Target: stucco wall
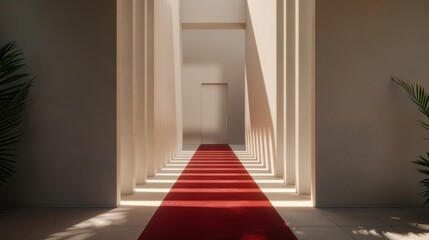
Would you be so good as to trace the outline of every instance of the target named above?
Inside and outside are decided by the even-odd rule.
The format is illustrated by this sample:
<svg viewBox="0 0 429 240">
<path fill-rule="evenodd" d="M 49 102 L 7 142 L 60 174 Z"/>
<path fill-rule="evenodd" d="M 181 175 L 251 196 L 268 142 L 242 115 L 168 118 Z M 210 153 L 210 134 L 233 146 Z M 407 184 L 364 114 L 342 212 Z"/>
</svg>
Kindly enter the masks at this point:
<svg viewBox="0 0 429 240">
<path fill-rule="evenodd" d="M 423 176 L 417 172 L 411 161 L 428 150 L 428 142 L 423 140 L 424 132 L 418 125 L 417 121 L 421 116 L 403 91 L 388 79 L 393 75 L 408 81 L 422 84 L 429 88 L 429 50 L 428 46 L 429 36 L 427 29 L 429 22 L 429 2 L 425 0 L 359 0 L 326 0 L 317 2 L 316 15 L 317 62 L 316 77 L 316 125 L 316 155 L 317 207 L 383 207 L 420 206 L 423 202 L 418 196 L 418 182 Z"/>
<path fill-rule="evenodd" d="M 27 107 L 23 125 L 23 139 L 19 153 L 18 173 L 11 179 L 10 183 L 0 188 L 0 204 L 4 206 L 36 206 L 99 207 L 116 206 L 117 194 L 116 189 L 116 0 L 73 1 L 41 0 L 36 1 L 14 0 L 0 1 L 0 44 L 15 40 L 23 50 L 27 65 L 26 71 L 36 78 Z"/>
</svg>

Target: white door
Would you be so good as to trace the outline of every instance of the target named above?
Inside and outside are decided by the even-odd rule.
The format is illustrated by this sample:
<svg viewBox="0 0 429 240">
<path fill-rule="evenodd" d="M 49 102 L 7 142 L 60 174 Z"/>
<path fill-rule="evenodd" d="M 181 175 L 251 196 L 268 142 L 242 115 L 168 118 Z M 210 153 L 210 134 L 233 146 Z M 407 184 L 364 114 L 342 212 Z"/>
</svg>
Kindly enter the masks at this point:
<svg viewBox="0 0 429 240">
<path fill-rule="evenodd" d="M 202 144 L 228 144 L 227 117 L 228 95 L 228 84 L 202 84 Z"/>
</svg>

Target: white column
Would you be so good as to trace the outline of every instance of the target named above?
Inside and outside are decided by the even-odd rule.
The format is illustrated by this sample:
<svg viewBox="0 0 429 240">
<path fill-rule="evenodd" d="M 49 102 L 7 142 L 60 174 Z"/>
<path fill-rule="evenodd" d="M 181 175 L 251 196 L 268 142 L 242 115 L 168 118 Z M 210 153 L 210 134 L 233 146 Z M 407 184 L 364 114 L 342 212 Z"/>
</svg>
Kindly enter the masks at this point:
<svg viewBox="0 0 429 240">
<path fill-rule="evenodd" d="M 146 66 L 145 77 L 145 142 L 145 155 L 146 169 L 147 177 L 153 177 L 155 174 L 155 165 L 153 156 L 154 142 L 154 0 L 145 0 L 146 4 L 145 27 L 145 34 L 146 38 L 145 45 L 145 62 Z"/>
<path fill-rule="evenodd" d="M 137 184 L 144 184 L 146 181 L 146 175 L 145 152 L 146 150 L 144 142 L 145 134 L 145 82 L 145 40 L 145 0 L 133 0 L 133 154 L 135 165 L 135 175 Z"/>
<path fill-rule="evenodd" d="M 168 159 L 170 160 L 176 156 L 182 149 L 183 136 L 182 99 L 182 72 L 182 32 L 180 20 L 180 3 L 176 3 L 173 11 L 172 12 L 172 16 L 174 24 L 173 29 L 173 36 L 175 40 L 173 43 L 174 60 L 174 64 L 175 94 L 175 124 L 174 128 L 175 132 L 174 137 L 174 151 L 172 154 L 172 158 Z"/>
<path fill-rule="evenodd" d="M 286 184 L 293 185 L 296 183 L 295 145 L 295 118 L 296 114 L 295 105 L 295 88 L 296 74 L 295 67 L 296 49 L 295 40 L 296 36 L 295 19 L 296 16 L 295 11 L 295 4 L 296 0 L 286 0 L 284 12 L 285 16 L 285 52 L 286 84 L 286 122 L 286 146 L 285 150 L 286 154 L 286 160 L 285 175 Z"/>
<path fill-rule="evenodd" d="M 133 10 L 133 0 L 118 0 L 117 5 L 118 22 L 117 29 L 117 76 L 118 80 L 117 91 L 117 121 L 118 147 L 119 174 L 121 193 L 124 194 L 129 194 L 134 192 L 135 184 L 133 153 L 133 113 L 132 115 L 133 107 L 132 103 L 133 99 L 132 95 L 133 83 Z"/>
<path fill-rule="evenodd" d="M 311 194 L 312 190 L 312 163 L 314 160 L 314 112 L 314 102 L 313 104 L 314 94 L 315 64 L 315 0 L 300 0 L 296 2 L 298 34 L 297 35 L 297 47 L 298 53 L 297 60 L 298 66 L 297 71 L 296 94 L 297 92 L 296 101 L 297 110 L 296 123 L 296 140 L 297 146 L 296 150 L 297 166 L 297 190 L 299 194 Z"/>
<path fill-rule="evenodd" d="M 286 168 L 285 159 L 285 116 L 286 111 L 285 106 L 285 95 L 286 91 L 285 76 L 285 58 L 284 51 L 285 47 L 284 24 L 284 8 L 285 4 L 284 0 L 277 0 L 277 66 L 277 105 L 276 103 L 277 110 L 277 125 L 276 153 L 277 168 L 274 172 L 275 176 L 285 178 L 285 166 Z"/>
</svg>

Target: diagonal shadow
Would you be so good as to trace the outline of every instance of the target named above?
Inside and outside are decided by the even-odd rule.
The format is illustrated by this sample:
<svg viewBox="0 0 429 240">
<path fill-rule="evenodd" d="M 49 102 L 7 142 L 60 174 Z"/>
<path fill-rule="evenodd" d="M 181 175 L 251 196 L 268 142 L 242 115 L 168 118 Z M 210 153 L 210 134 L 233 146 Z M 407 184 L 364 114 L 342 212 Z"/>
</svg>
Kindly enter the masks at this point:
<svg viewBox="0 0 429 240">
<path fill-rule="evenodd" d="M 256 145 L 258 158 L 263 159 L 266 165 L 273 173 L 273 168 L 276 167 L 274 163 L 274 155 L 275 147 L 273 121 L 269 105 L 267 93 L 264 76 L 253 26 L 252 18 L 250 17 L 247 25 L 246 34 L 246 70 L 248 94 L 249 111 L 251 127 L 251 133 L 256 138 L 257 146 Z"/>
</svg>

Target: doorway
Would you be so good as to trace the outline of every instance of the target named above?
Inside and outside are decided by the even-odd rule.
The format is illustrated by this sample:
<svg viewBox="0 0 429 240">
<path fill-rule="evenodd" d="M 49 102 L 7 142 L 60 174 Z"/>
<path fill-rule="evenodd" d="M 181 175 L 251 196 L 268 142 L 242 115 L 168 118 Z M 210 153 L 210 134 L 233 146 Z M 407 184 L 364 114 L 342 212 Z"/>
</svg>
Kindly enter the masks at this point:
<svg viewBox="0 0 429 240">
<path fill-rule="evenodd" d="M 201 144 L 222 144 L 245 145 L 245 140 L 245 33 L 245 29 L 223 29 L 224 25 L 219 25 L 217 29 L 208 28 L 212 25 L 201 25 L 199 29 L 191 28 L 185 24 L 182 28 L 182 44 L 183 48 L 181 89 L 182 93 L 183 143 L 186 149 L 193 149 Z"/>
<path fill-rule="evenodd" d="M 202 144 L 228 144 L 228 117 L 227 113 L 228 107 L 228 84 L 201 84 L 202 105 L 201 116 L 202 121 L 201 125 L 202 127 L 201 131 L 202 135 L 201 140 Z"/>
</svg>

